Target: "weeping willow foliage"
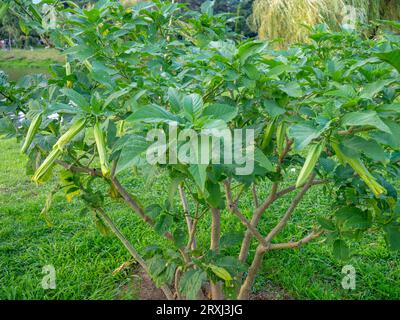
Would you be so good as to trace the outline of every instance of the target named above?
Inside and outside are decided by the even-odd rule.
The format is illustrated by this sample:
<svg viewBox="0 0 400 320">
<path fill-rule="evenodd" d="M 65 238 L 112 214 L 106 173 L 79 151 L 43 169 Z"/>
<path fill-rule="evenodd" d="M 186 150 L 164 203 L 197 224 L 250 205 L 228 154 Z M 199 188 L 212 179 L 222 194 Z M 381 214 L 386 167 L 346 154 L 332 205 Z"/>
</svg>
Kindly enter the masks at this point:
<svg viewBox="0 0 400 320">
<path fill-rule="evenodd" d="M 307 28 L 304 26 L 311 26 L 320 23 L 325 23 L 333 28 L 337 28 L 341 24 L 350 22 L 352 23 L 373 21 L 379 19 L 385 19 L 396 20 L 400 19 L 400 0 L 255 0 L 253 6 L 253 12 L 248 21 L 254 32 L 258 32 L 260 38 L 267 38 L 272 39 L 281 38 L 286 44 L 305 41 L 307 37 Z"/>
<path fill-rule="evenodd" d="M 133 5 L 141 1 L 142 0 L 120 0 L 121 3 L 126 7 L 132 6 Z"/>
</svg>

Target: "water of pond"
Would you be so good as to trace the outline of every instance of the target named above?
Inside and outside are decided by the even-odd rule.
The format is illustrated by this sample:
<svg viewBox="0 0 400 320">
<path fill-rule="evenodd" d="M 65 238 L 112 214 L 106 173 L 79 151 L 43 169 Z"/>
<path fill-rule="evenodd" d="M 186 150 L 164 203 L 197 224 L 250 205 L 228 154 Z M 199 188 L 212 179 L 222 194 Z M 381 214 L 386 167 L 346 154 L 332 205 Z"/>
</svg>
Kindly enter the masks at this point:
<svg viewBox="0 0 400 320">
<path fill-rule="evenodd" d="M 22 76 L 36 74 L 48 74 L 48 67 L 40 67 L 20 66 L 0 66 L 0 70 L 2 70 L 9 76 L 9 80 L 16 81 L 22 77 Z"/>
</svg>

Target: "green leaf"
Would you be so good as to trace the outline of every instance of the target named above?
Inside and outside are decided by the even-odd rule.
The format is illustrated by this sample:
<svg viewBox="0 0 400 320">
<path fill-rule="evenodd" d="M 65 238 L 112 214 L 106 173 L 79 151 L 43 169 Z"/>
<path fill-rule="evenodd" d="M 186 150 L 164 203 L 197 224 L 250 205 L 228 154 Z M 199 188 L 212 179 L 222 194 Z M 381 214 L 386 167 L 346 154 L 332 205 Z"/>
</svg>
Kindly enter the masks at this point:
<svg viewBox="0 0 400 320">
<path fill-rule="evenodd" d="M 206 180 L 206 193 L 205 197 L 207 202 L 209 203 L 211 207 L 216 208 L 223 209 L 225 202 L 222 194 L 220 189 L 220 185 L 218 183 L 214 183 L 208 180 L 207 182 Z"/>
<path fill-rule="evenodd" d="M 208 165 L 200 164 L 194 164 L 189 166 L 189 171 L 193 178 L 197 186 L 199 187 L 200 191 L 204 193 L 205 189 L 205 184 L 207 176 L 207 172 L 206 172 Z"/>
<path fill-rule="evenodd" d="M 332 231 L 336 230 L 336 227 L 334 223 L 330 220 L 322 217 L 318 217 L 317 219 L 319 224 L 320 224 L 323 229 L 327 230 Z"/>
<path fill-rule="evenodd" d="M 214 119 L 218 119 L 223 120 L 226 122 L 230 121 L 236 117 L 238 112 L 237 108 L 234 106 L 229 105 L 225 104 L 209 104 L 204 110 L 202 114 L 204 116 L 208 116 Z"/>
<path fill-rule="evenodd" d="M 342 120 L 342 124 L 345 126 L 371 126 L 376 128 L 387 133 L 391 133 L 391 131 L 389 127 L 383 122 L 375 111 L 365 111 L 361 112 L 352 112 L 345 115 Z"/>
<path fill-rule="evenodd" d="M 400 71 L 400 49 L 396 49 L 391 51 L 381 53 L 377 53 L 376 56 L 378 56 L 381 60 L 386 62 L 390 64 L 395 68 L 396 68 L 399 73 Z"/>
<path fill-rule="evenodd" d="M 275 117 L 285 113 L 285 109 L 279 106 L 278 103 L 273 100 L 265 100 L 263 103 L 263 105 L 266 110 L 270 116 Z"/>
<path fill-rule="evenodd" d="M 65 88 L 61 90 L 61 91 L 64 95 L 72 101 L 75 105 L 83 110 L 88 110 L 90 109 L 90 105 L 88 100 L 82 95 L 76 91 L 72 89 Z"/>
<path fill-rule="evenodd" d="M 212 1 L 208 0 L 202 3 L 200 8 L 202 13 L 211 16 L 213 16 L 213 10 L 215 2 L 216 1 Z"/>
<path fill-rule="evenodd" d="M 154 226 L 154 230 L 160 234 L 165 234 L 170 228 L 173 222 L 173 217 L 169 214 L 161 214 L 158 218 Z"/>
<path fill-rule="evenodd" d="M 19 19 L 18 22 L 19 22 L 19 26 L 22 32 L 26 35 L 30 34 L 29 33 L 29 29 L 28 27 L 23 20 L 24 19 Z"/>
<path fill-rule="evenodd" d="M 162 207 L 159 205 L 157 204 L 153 204 L 148 206 L 145 208 L 145 214 L 154 220 L 160 215 L 162 211 Z"/>
<path fill-rule="evenodd" d="M 255 162 L 259 164 L 260 166 L 264 168 L 268 171 L 274 171 L 274 166 L 271 162 L 262 151 L 258 148 L 256 148 L 255 151 L 254 158 Z"/>
<path fill-rule="evenodd" d="M 383 227 L 386 233 L 386 240 L 390 249 L 393 250 L 400 250 L 400 225 L 392 223 Z"/>
<path fill-rule="evenodd" d="M 178 122 L 180 119 L 168 111 L 161 107 L 156 105 L 147 105 L 136 110 L 133 114 L 129 116 L 126 120 L 133 122 L 140 121 L 148 123 L 167 123 Z"/>
<path fill-rule="evenodd" d="M 174 198 L 178 190 L 179 185 L 184 181 L 184 178 L 181 176 L 174 178 L 169 185 L 168 190 L 168 202 L 170 206 L 173 206 L 174 200 Z"/>
<path fill-rule="evenodd" d="M 373 83 L 371 83 L 365 86 L 361 93 L 360 97 L 364 99 L 371 99 L 377 94 L 381 91 L 388 85 L 394 82 L 396 80 L 394 79 L 387 79 L 385 80 L 380 80 Z"/>
<path fill-rule="evenodd" d="M 333 246 L 333 254 L 337 259 L 342 260 L 346 260 L 348 259 L 350 255 L 350 251 L 345 241 L 341 239 L 338 239 L 334 241 Z"/>
<path fill-rule="evenodd" d="M 335 215 L 338 221 L 342 222 L 346 228 L 355 229 L 360 229 L 364 230 L 371 226 L 371 222 L 369 218 L 368 212 L 367 212 L 355 207 L 346 207 L 339 209 L 335 214 Z"/>
<path fill-rule="evenodd" d="M 183 100 L 183 107 L 186 115 L 188 116 L 189 120 L 193 121 L 200 113 L 202 109 L 203 105 L 203 101 L 201 96 L 197 94 L 191 94 L 189 95 L 184 97 Z"/>
<path fill-rule="evenodd" d="M 0 8 L 0 22 L 7 13 L 9 8 L 9 3 L 3 3 Z"/>
<path fill-rule="evenodd" d="M 400 125 L 394 121 L 385 119 L 384 122 L 389 128 L 391 132 L 392 133 L 380 132 L 370 132 L 369 135 L 371 137 L 379 143 L 390 146 L 394 149 L 399 149 L 400 147 L 400 139 L 398 138 L 400 135 Z"/>
<path fill-rule="evenodd" d="M 367 140 L 358 136 L 353 136 L 353 137 L 346 139 L 342 142 L 347 148 L 362 152 L 368 157 L 376 161 L 380 161 L 383 162 L 387 160 L 385 153 L 382 147 L 376 142 L 372 140 Z"/>
<path fill-rule="evenodd" d="M 288 96 L 296 98 L 300 98 L 303 94 L 303 91 L 299 84 L 296 82 L 293 82 L 280 86 L 280 89 L 288 95 Z"/>
<path fill-rule="evenodd" d="M 209 266 L 213 273 L 218 277 L 224 280 L 225 281 L 231 281 L 233 280 L 231 275 L 229 273 L 225 268 L 210 264 L 209 265 Z"/>
<path fill-rule="evenodd" d="M 144 156 L 146 151 L 149 146 L 149 142 L 144 139 L 146 138 L 136 135 L 126 135 L 121 141 L 117 141 L 116 145 L 114 147 L 115 152 L 119 150 L 121 151 L 118 162 L 117 166 L 116 173 L 119 173 L 124 170 L 132 166 L 141 164 L 141 160 Z"/>
<path fill-rule="evenodd" d="M 117 91 L 114 92 L 110 95 L 109 95 L 105 101 L 104 106 L 104 108 L 108 106 L 110 103 L 126 94 L 130 92 L 132 88 L 130 87 Z"/>
<path fill-rule="evenodd" d="M 264 41 L 250 41 L 241 45 L 238 49 L 237 57 L 242 65 L 245 64 L 248 59 L 253 56 L 258 54 L 264 50 L 268 45 L 268 42 Z"/>
<path fill-rule="evenodd" d="M 147 264 L 151 277 L 155 279 L 165 270 L 167 264 L 165 260 L 163 259 L 161 255 L 155 255 L 155 256 L 147 260 Z"/>
<path fill-rule="evenodd" d="M 321 135 L 322 131 L 316 127 L 312 126 L 311 124 L 305 123 L 303 124 L 298 124 L 290 127 L 289 130 L 289 136 L 293 138 L 295 142 L 295 147 L 297 150 L 301 150 L 305 148 L 313 139 L 316 139 Z"/>
<path fill-rule="evenodd" d="M 95 55 L 96 54 L 95 49 L 90 46 L 84 44 L 80 44 L 69 48 L 64 51 L 63 53 L 69 55 L 70 55 L 76 58 L 80 61 L 82 62 Z"/>
<path fill-rule="evenodd" d="M 207 279 L 207 275 L 203 270 L 197 269 L 191 269 L 183 273 L 183 274 L 180 280 L 180 291 L 186 298 L 190 300 L 194 300 L 198 299 L 198 296 L 200 291 L 203 284 Z"/>
<path fill-rule="evenodd" d="M 175 245 L 179 248 L 180 248 L 184 247 L 187 241 L 187 239 L 185 231 L 181 228 L 176 228 L 173 232 L 173 237 Z"/>
<path fill-rule="evenodd" d="M 273 78 L 278 76 L 286 72 L 293 71 L 294 71 L 294 69 L 293 67 L 289 65 L 282 64 L 274 67 L 267 72 L 266 72 L 265 76 L 269 78 Z"/>
<path fill-rule="evenodd" d="M 255 65 L 251 64 L 247 64 L 243 66 L 243 70 L 248 77 L 252 80 L 259 80 L 261 76 L 261 72 L 259 71 Z"/>
<path fill-rule="evenodd" d="M 7 118 L 0 118 L 0 137 L 3 136 L 7 137 L 8 138 L 14 136 L 16 133 L 17 132 L 15 127 L 13 123 L 10 118 L 6 117 Z"/>
<path fill-rule="evenodd" d="M 168 95 L 171 108 L 172 111 L 177 112 L 179 112 L 182 108 L 183 110 L 183 94 L 180 93 L 177 89 L 173 88 L 169 88 L 168 91 Z"/>
</svg>

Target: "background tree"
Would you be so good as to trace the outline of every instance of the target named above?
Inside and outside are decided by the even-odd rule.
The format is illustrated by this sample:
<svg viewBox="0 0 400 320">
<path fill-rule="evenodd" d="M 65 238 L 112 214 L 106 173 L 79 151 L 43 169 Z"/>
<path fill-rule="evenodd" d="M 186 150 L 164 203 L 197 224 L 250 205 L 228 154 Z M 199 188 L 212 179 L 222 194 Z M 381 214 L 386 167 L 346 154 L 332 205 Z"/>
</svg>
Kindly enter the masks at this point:
<svg viewBox="0 0 400 320">
<path fill-rule="evenodd" d="M 350 17 L 351 23 L 357 20 L 363 24 L 381 19 L 387 19 L 396 20 L 400 19 L 400 1 L 392 0 L 305 0 L 255 0 L 253 4 L 253 12 L 249 19 L 249 23 L 253 31 L 258 32 L 259 37 L 263 39 L 272 39 L 281 38 L 287 44 L 304 41 L 308 38 L 309 31 L 304 25 L 312 26 L 318 23 L 327 23 L 331 28 L 336 29 L 340 24 L 349 22 L 343 20 L 346 16 Z M 354 13 L 350 8 L 345 6 L 351 6 L 355 9 Z"/>
</svg>

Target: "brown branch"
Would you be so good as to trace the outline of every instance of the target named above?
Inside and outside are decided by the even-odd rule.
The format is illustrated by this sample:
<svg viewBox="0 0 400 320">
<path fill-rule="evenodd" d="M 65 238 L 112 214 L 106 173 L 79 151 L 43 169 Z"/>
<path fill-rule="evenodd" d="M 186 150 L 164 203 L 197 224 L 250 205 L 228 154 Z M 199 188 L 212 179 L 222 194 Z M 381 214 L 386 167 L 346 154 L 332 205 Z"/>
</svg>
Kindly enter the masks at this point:
<svg viewBox="0 0 400 320">
<path fill-rule="evenodd" d="M 233 202 L 236 206 L 238 205 L 240 198 L 242 195 L 245 189 L 245 188 L 246 187 L 242 186 L 235 199 Z"/>
<path fill-rule="evenodd" d="M 182 297 L 179 290 L 179 285 L 181 274 L 181 267 L 177 267 L 175 272 L 174 281 L 175 291 L 177 300 L 182 300 Z"/>
<path fill-rule="evenodd" d="M 149 217 L 145 215 L 144 210 L 132 197 L 124 188 L 115 176 L 110 178 L 113 185 L 129 206 L 147 223 L 151 226 L 153 227 L 154 225 L 154 221 Z M 179 250 L 186 263 L 190 263 L 190 258 L 183 248 L 179 248 Z M 169 232 L 164 233 L 164 235 L 167 239 L 173 242 L 174 240 L 173 235 Z"/>
<path fill-rule="evenodd" d="M 101 169 L 89 168 L 88 167 L 76 166 L 68 163 L 61 160 L 56 160 L 56 163 L 60 165 L 66 169 L 71 171 L 75 173 L 82 173 L 87 174 L 92 176 L 103 177 L 102 172 L 101 174 Z"/>
<path fill-rule="evenodd" d="M 319 237 L 323 234 L 322 230 L 318 231 L 314 231 L 305 237 L 297 241 L 293 242 L 271 244 L 268 246 L 268 250 L 287 249 L 294 248 L 298 248 L 307 243 Z"/>
<path fill-rule="evenodd" d="M 259 242 L 265 246 L 269 245 L 268 244 L 260 233 L 246 218 L 241 212 L 238 208 L 236 203 L 232 200 L 232 194 L 229 181 L 225 180 L 224 184 L 228 210 L 237 216 L 240 220 L 247 228 L 251 233 L 252 235 L 256 237 Z"/>
<path fill-rule="evenodd" d="M 260 220 L 262 215 L 265 211 L 276 199 L 276 194 L 278 186 L 278 183 L 273 183 L 272 188 L 270 194 L 264 203 L 259 207 L 255 209 L 250 223 L 253 228 L 256 228 Z M 239 256 L 239 261 L 244 262 L 247 258 L 253 234 L 249 228 L 248 228 L 243 239 Z M 260 242 L 263 243 L 265 242 Z"/>
<path fill-rule="evenodd" d="M 253 200 L 255 208 L 258 208 L 259 207 L 259 203 L 258 199 L 257 192 L 256 184 L 254 182 L 252 185 L 252 192 Z"/>
<path fill-rule="evenodd" d="M 357 133 L 363 132 L 370 131 L 374 129 L 373 127 L 364 128 L 360 127 L 356 128 L 352 127 L 347 130 L 343 130 L 337 131 L 337 134 L 340 135 L 351 135 Z"/>
<path fill-rule="evenodd" d="M 239 293 L 237 298 L 240 300 L 245 300 L 249 298 L 250 291 L 254 281 L 256 275 L 262 263 L 263 257 L 266 251 L 266 248 L 265 248 L 260 245 L 259 245 L 256 250 L 255 256 L 250 267 L 248 271 L 248 274 L 240 289 Z"/>
<path fill-rule="evenodd" d="M 120 241 L 125 247 L 132 256 L 140 265 L 146 273 L 150 276 L 150 272 L 146 263 L 132 245 L 120 231 L 109 217 L 102 208 L 96 208 L 97 213 L 108 226 L 114 234 Z M 170 289 L 167 285 L 162 285 L 161 288 L 168 300 L 173 300 L 173 294 Z"/>
<path fill-rule="evenodd" d="M 194 241 L 197 227 L 197 224 L 199 220 L 198 212 L 199 208 L 199 204 L 197 202 L 195 217 L 193 220 L 193 222 L 191 230 L 189 234 L 189 237 L 188 242 L 186 248 L 186 250 L 188 250 L 193 247 L 192 245 Z M 195 248 L 195 245 L 194 246 Z"/>
<path fill-rule="evenodd" d="M 144 221 L 149 224 L 153 226 L 154 222 L 150 217 L 146 216 L 144 210 L 132 197 L 123 187 L 119 181 L 114 175 L 112 178 L 111 176 L 111 181 L 113 185 L 118 192 L 129 206 L 136 212 L 138 216 L 144 220 Z"/>
<path fill-rule="evenodd" d="M 284 189 L 278 192 L 277 191 L 276 197 L 277 199 L 282 197 L 291 192 L 296 190 L 297 189 L 295 186 L 291 186 L 289 187 Z M 314 186 L 328 183 L 331 181 L 329 180 L 314 180 L 311 184 L 311 186 Z"/>
<path fill-rule="evenodd" d="M 190 216 L 190 214 L 188 202 L 186 195 L 186 194 L 182 185 L 179 185 L 178 188 L 182 204 L 184 211 L 185 218 L 188 230 L 188 234 L 191 235 L 193 234 L 193 239 L 191 240 L 191 244 L 190 246 L 193 251 L 196 247 L 196 241 L 194 238 L 194 233 L 192 232 L 193 228 L 193 222 Z"/>
<path fill-rule="evenodd" d="M 271 242 L 271 241 L 284 227 L 290 218 L 297 206 L 311 186 L 316 174 L 312 172 L 311 176 L 307 182 L 302 188 L 301 190 L 296 196 L 291 203 L 291 204 L 280 221 L 279 222 L 270 232 L 265 239 L 267 242 Z"/>
<path fill-rule="evenodd" d="M 270 244 L 267 247 L 261 244 L 257 246 L 256 252 L 246 278 L 241 287 L 237 298 L 241 300 L 248 299 L 250 291 L 255 279 L 257 273 L 262 263 L 265 252 L 272 246 L 271 241 L 284 227 L 288 221 L 297 206 L 305 194 L 309 189 L 314 179 L 316 174 L 314 172 L 310 178 L 293 200 L 290 206 L 287 210 L 282 218 L 276 226 L 270 232 L 264 240 Z M 301 244 L 304 243 L 304 238 L 303 241 Z"/>
<path fill-rule="evenodd" d="M 115 176 L 113 176 L 109 179 L 115 188 L 125 201 L 141 219 L 153 227 L 154 226 L 154 222 L 150 217 L 146 216 L 144 210 L 133 198 L 124 188 Z M 96 176 L 106 178 L 102 174 L 100 169 L 95 169 L 84 167 L 80 167 L 72 165 L 60 160 L 55 161 L 68 170 L 70 170 L 73 172 L 88 174 L 92 176 Z M 179 250 L 186 263 L 190 263 L 190 258 L 184 250 L 183 248 L 179 248 Z M 167 232 L 163 235 L 170 241 L 174 241 L 173 235 L 169 232 Z"/>
<path fill-rule="evenodd" d="M 220 250 L 221 223 L 220 210 L 215 208 L 211 208 L 212 219 L 211 232 L 211 237 L 210 250 L 215 252 L 215 254 L 219 254 Z M 215 283 L 211 281 L 210 283 L 211 295 L 213 300 L 223 300 L 222 282 L 217 282 Z"/>
</svg>

